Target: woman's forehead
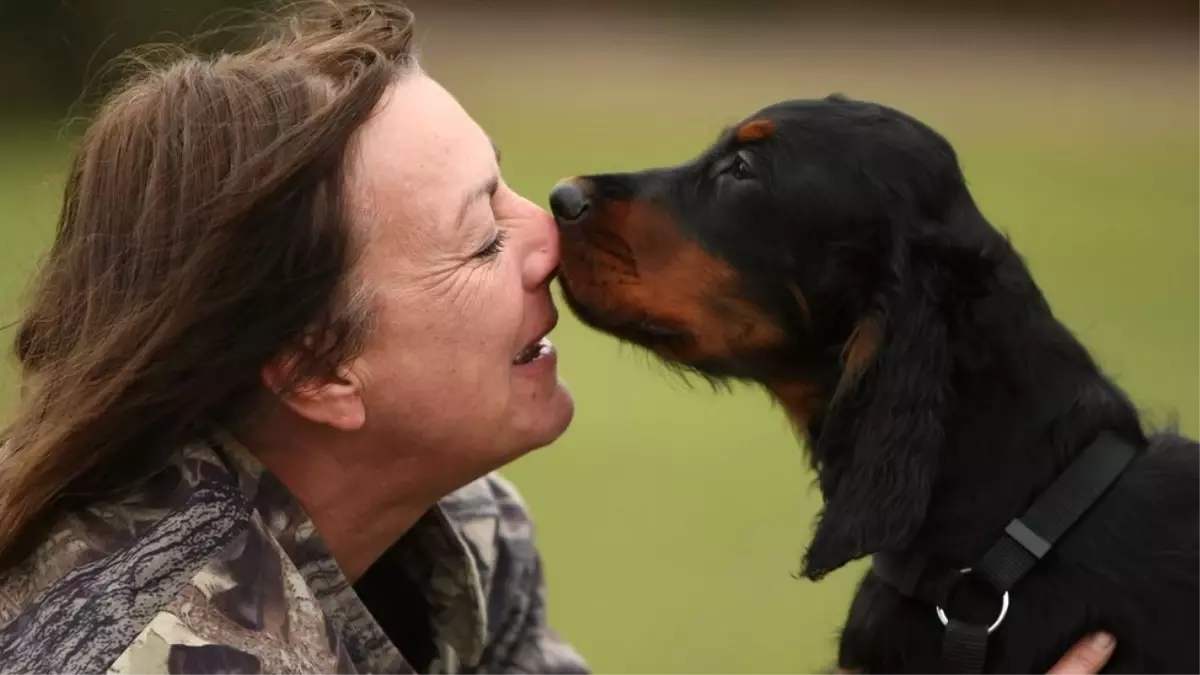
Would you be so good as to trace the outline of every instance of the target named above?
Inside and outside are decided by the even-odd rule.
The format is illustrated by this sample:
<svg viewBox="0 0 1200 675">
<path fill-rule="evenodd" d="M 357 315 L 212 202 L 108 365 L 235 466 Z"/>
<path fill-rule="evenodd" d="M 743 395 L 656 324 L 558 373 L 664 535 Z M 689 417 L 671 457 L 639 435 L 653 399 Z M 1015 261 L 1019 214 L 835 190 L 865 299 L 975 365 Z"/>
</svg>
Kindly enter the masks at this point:
<svg viewBox="0 0 1200 675">
<path fill-rule="evenodd" d="M 405 78 L 390 87 L 374 113 L 360 131 L 349 173 L 351 209 L 360 210 L 353 202 L 370 209 L 373 218 L 415 220 L 423 222 L 449 220 L 453 218 L 464 193 L 496 173 L 496 150 L 488 136 L 448 92 L 427 76 L 417 74 Z"/>
<path fill-rule="evenodd" d="M 359 141 L 362 169 L 377 170 L 393 176 L 420 176 L 434 170 L 441 174 L 454 170 L 470 169 L 469 163 L 482 161 L 490 165 L 494 156 L 494 149 L 489 138 L 452 95 L 433 80 L 423 75 L 416 75 L 402 80 L 390 87 L 374 113 L 361 129 Z"/>
</svg>

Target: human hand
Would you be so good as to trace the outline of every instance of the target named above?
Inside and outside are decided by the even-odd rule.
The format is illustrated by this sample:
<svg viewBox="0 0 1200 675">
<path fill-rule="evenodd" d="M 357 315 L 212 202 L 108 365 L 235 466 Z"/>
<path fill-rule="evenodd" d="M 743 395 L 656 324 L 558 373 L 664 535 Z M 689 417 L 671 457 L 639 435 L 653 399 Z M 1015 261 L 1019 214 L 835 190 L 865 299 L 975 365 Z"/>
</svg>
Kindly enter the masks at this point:
<svg viewBox="0 0 1200 675">
<path fill-rule="evenodd" d="M 1049 670 L 1047 675 L 1096 675 L 1103 669 L 1115 648 L 1115 638 L 1106 632 L 1099 632 L 1080 640 Z M 825 671 L 837 675 L 861 675 L 861 671 L 850 670 L 841 668 L 835 668 Z"/>
<path fill-rule="evenodd" d="M 1084 638 L 1077 643 L 1048 671 L 1048 675 L 1077 675 L 1098 674 L 1105 665 L 1115 649 L 1115 638 L 1108 633 L 1100 632 Z"/>
</svg>

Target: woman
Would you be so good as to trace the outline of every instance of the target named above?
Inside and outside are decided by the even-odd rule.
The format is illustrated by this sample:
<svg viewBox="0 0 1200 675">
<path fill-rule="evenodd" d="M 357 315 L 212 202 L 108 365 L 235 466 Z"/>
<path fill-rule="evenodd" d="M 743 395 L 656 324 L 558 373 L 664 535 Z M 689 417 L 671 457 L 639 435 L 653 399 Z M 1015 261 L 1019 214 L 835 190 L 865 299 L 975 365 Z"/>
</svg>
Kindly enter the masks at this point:
<svg viewBox="0 0 1200 675">
<path fill-rule="evenodd" d="M 486 135 L 447 92 L 421 72 L 410 49 L 411 15 L 395 3 L 327 0 L 286 15 L 251 50 L 210 58 L 185 55 L 131 78 L 97 114 L 74 159 L 55 242 L 16 337 L 25 394 L 4 437 L 0 471 L 0 662 L 6 671 L 275 672 L 584 671 L 583 660 L 548 627 L 540 562 L 520 497 L 494 470 L 561 435 L 574 413 L 546 336 L 557 319 L 548 289 L 558 258 L 554 222 L 543 210 L 513 192 L 501 178 L 497 152 Z"/>
</svg>

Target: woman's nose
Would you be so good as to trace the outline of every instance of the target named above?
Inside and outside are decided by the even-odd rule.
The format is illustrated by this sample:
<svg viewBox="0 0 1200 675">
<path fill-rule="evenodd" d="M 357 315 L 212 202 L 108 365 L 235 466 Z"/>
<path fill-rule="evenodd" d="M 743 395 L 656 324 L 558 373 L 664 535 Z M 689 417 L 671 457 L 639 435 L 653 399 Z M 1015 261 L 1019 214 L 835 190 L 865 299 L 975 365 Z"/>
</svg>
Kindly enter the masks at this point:
<svg viewBox="0 0 1200 675">
<path fill-rule="evenodd" d="M 526 287 L 532 290 L 543 284 L 553 273 L 558 267 L 560 258 L 559 241 L 559 234 L 555 224 L 555 219 L 543 209 L 535 206 L 536 210 L 531 228 L 536 241 L 526 261 L 524 278 Z"/>
</svg>

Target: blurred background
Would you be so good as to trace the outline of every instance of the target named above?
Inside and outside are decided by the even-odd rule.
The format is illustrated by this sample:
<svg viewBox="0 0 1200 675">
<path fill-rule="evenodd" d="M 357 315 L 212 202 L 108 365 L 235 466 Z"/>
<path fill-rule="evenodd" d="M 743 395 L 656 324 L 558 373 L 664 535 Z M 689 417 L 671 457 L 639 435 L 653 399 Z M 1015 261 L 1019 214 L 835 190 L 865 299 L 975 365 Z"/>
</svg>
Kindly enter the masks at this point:
<svg viewBox="0 0 1200 675">
<path fill-rule="evenodd" d="M 843 1 L 468 2 L 413 0 L 425 67 L 458 96 L 504 150 L 506 179 L 542 205 L 553 182 L 564 175 L 678 162 L 697 153 L 724 126 L 775 100 L 839 92 L 899 107 L 938 128 L 955 144 L 981 207 L 1024 253 L 1053 305 L 1156 424 L 1176 423 L 1189 434 L 1200 432 L 1200 251 L 1197 11 L 1195 0 Z M 549 578 L 551 621 L 603 672 L 813 672 L 831 663 L 836 632 L 863 564 L 857 563 L 816 584 L 794 578 L 819 503 L 803 453 L 780 411 L 755 390 L 719 394 L 671 375 L 644 355 L 583 329 L 565 313 L 556 335 L 562 371 L 579 402 L 576 423 L 560 442 L 520 461 L 506 473 L 521 487 L 538 518 Z M 24 284 L 51 238 L 66 161 L 89 101 L 105 92 L 104 64 L 127 47 L 236 23 L 251 0 L 0 0 L 0 320 L 15 318 Z M 0 374 L 0 395 L 13 396 L 8 367 Z M 7 351 L 11 330 L 0 334 Z"/>
</svg>

